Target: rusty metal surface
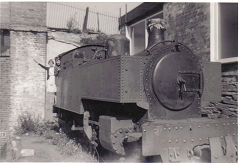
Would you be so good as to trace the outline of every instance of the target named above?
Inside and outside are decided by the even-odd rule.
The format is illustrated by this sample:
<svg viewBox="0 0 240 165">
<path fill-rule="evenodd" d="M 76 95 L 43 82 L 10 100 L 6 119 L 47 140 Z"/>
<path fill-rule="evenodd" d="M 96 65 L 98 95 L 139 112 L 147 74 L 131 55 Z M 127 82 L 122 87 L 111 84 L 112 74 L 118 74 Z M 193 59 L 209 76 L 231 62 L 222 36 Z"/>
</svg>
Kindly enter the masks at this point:
<svg viewBox="0 0 240 165">
<path fill-rule="evenodd" d="M 69 111 L 80 113 L 83 113 L 82 105 L 77 92 L 79 87 L 75 84 L 79 81 L 80 81 L 79 76 L 78 76 L 74 74 L 77 67 L 83 65 L 88 61 L 92 59 L 94 54 L 94 50 L 102 49 L 105 47 L 101 45 L 90 45 L 74 49 L 65 53 L 63 53 L 56 58 L 56 60 L 60 59 L 61 61 L 59 66 L 57 66 L 59 70 L 58 74 L 56 77 L 55 81 L 57 89 L 57 98 L 56 107 L 68 110 Z"/>
<path fill-rule="evenodd" d="M 138 56 L 129 56 L 127 57 L 122 57 L 121 60 L 121 102 L 127 103 L 132 102 L 138 102 L 143 100 L 144 91 L 143 88 L 143 77 L 144 65 L 142 65 L 143 58 Z"/>
<path fill-rule="evenodd" d="M 218 137 L 223 138 L 227 136 L 233 136 L 234 145 L 238 146 L 237 145 L 237 140 L 238 128 L 236 119 L 217 119 L 217 120 L 201 118 L 195 118 L 197 119 L 179 120 L 162 120 L 146 123 L 142 126 L 143 130 L 142 147 L 143 155 L 147 156 L 154 155 L 162 155 L 162 159 L 166 162 L 168 162 L 172 159 L 170 155 L 172 148 L 174 148 L 179 151 L 177 153 L 180 157 L 176 160 L 180 160 L 184 162 L 189 161 L 189 157 L 191 156 L 191 153 L 194 147 L 200 145 L 205 144 L 209 144 L 209 138 Z"/>
<path fill-rule="evenodd" d="M 82 103 L 81 100 L 86 99 L 124 103 L 135 103 L 139 102 L 147 104 L 146 98 L 143 87 L 143 72 L 145 67 L 146 61 L 145 57 L 135 56 L 118 56 L 100 60 L 96 59 L 91 59 L 91 61 L 83 62 L 81 57 L 85 57 L 86 55 L 80 56 L 85 50 L 86 52 L 87 47 L 85 47 L 83 52 L 78 49 L 80 52 L 75 51 L 71 51 L 71 54 L 61 56 L 61 69 L 56 79 L 57 91 L 57 107 L 68 110 L 78 113 L 83 113 Z M 87 55 L 86 59 L 88 59 L 93 56 Z M 93 49 L 90 46 L 89 49 Z"/>
<path fill-rule="evenodd" d="M 84 98 L 101 100 L 105 100 L 119 102 L 120 98 L 120 57 L 113 57 L 115 58 L 104 60 L 93 60 L 84 64 L 80 65 L 73 66 L 61 71 L 57 84 L 60 84 L 58 88 L 57 96 L 57 100 L 60 100 L 60 104 L 56 103 L 58 107 L 65 109 L 78 113 L 83 113 L 80 112 L 81 108 L 81 99 Z M 109 74 L 109 72 L 114 73 L 116 74 Z"/>
<path fill-rule="evenodd" d="M 104 60 L 97 60 L 91 61 L 74 69 L 74 73 L 72 74 L 76 75 L 75 79 L 76 85 L 73 89 L 77 89 L 78 88 L 82 92 L 78 91 L 77 95 L 79 95 L 83 98 L 95 99 L 100 100 L 105 100 L 114 101 L 118 102 L 120 99 L 119 95 L 120 87 L 120 57 L 118 56 L 119 57 L 114 57 Z"/>
</svg>

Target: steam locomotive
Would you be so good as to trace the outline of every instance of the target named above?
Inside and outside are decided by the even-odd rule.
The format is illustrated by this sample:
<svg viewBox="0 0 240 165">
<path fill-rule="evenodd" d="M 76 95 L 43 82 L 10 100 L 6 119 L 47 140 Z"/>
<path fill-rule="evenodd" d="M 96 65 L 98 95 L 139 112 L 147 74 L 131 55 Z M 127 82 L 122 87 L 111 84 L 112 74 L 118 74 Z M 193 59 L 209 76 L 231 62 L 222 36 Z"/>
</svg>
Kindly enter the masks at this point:
<svg viewBox="0 0 240 165">
<path fill-rule="evenodd" d="M 126 155 L 125 147 L 135 142 L 139 142 L 141 146 L 141 155 L 147 157 L 160 156 L 162 162 L 190 162 L 201 158 L 205 151 L 208 151 L 211 162 L 237 162 L 237 119 L 227 118 L 221 118 L 211 119 L 200 114 L 201 107 L 211 101 L 217 101 L 221 96 L 220 88 L 221 78 L 220 64 L 211 62 L 202 64 L 198 58 L 186 45 L 173 41 L 164 41 L 164 35 L 165 27 L 162 19 L 151 19 L 148 24 L 149 40 L 148 46 L 145 50 L 132 56 L 129 55 L 129 41 L 124 37 L 120 35 L 114 35 L 107 40 L 106 44 L 100 45 L 88 45 L 80 47 L 59 55 L 56 59 L 56 71 L 57 101 L 54 107 L 54 112 L 58 114 L 59 119 L 70 124 L 71 130 L 75 131 L 79 130 L 84 132 L 93 143 L 119 155 Z"/>
</svg>

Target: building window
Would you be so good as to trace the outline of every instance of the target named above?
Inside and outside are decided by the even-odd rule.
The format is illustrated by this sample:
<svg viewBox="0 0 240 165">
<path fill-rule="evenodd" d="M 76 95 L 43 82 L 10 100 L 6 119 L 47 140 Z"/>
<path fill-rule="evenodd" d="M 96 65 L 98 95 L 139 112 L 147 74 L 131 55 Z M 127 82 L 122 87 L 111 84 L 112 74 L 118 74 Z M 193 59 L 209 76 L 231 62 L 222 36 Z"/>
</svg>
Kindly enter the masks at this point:
<svg viewBox="0 0 240 165">
<path fill-rule="evenodd" d="M 130 55 L 133 55 L 142 51 L 147 47 L 148 40 L 147 25 L 147 20 L 151 18 L 163 18 L 163 13 L 162 11 L 153 15 L 143 19 L 140 21 L 134 24 L 129 26 L 126 30 L 127 34 L 126 35 L 127 37 L 130 41 Z"/>
<path fill-rule="evenodd" d="M 224 63 L 232 62 L 236 62 L 237 61 L 238 53 L 238 4 L 236 3 L 211 3 L 211 61 L 216 61 Z"/>
<path fill-rule="evenodd" d="M 10 52 L 10 34 L 9 30 L 1 29 L 0 30 L 0 49 L 1 53 L 0 56 L 8 56 L 10 55 L 9 50 Z"/>
<path fill-rule="evenodd" d="M 134 55 L 135 54 L 140 52 L 144 50 L 145 48 L 145 21 L 140 21 L 142 22 L 138 23 L 135 25 L 131 27 L 131 32 L 132 30 L 131 37 L 131 46 L 133 50 Z"/>
</svg>

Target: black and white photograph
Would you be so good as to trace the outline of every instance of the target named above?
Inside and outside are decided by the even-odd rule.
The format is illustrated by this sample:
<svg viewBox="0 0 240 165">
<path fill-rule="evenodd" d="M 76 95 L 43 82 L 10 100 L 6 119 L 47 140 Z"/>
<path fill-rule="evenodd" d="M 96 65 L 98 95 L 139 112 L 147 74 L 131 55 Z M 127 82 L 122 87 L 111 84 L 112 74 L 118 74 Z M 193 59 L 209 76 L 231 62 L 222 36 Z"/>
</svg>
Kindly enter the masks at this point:
<svg viewBox="0 0 240 165">
<path fill-rule="evenodd" d="M 90 2 L 84 1 L 0 1 L 0 159 L 0 163 L 16 163 L 20 162 L 43 163 L 154 163 L 238 163 L 238 1 L 173 2 L 163 1 L 147 2 L 125 1 Z"/>
</svg>

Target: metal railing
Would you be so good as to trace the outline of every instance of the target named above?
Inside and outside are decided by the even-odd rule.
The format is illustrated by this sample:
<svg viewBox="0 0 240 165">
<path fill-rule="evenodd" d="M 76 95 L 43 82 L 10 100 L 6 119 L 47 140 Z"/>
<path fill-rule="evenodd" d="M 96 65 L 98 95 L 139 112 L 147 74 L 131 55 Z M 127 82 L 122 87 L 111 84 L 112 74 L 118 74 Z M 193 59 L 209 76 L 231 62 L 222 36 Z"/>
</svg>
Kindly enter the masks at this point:
<svg viewBox="0 0 240 165">
<path fill-rule="evenodd" d="M 72 6 L 57 2 L 48 2 L 47 5 L 47 27 L 52 28 L 69 29 L 70 26 L 74 28 L 82 31 L 83 24 L 86 11 L 85 9 L 77 8 Z M 97 32 L 99 31 L 108 34 L 119 34 L 119 32 L 118 25 L 119 27 L 118 17 L 112 16 L 108 14 L 102 13 L 90 9 L 89 8 L 89 12 L 87 25 L 87 29 L 91 31 Z"/>
</svg>

